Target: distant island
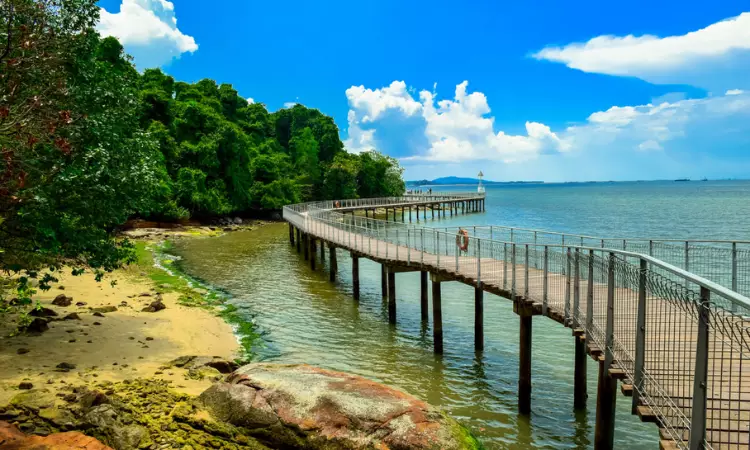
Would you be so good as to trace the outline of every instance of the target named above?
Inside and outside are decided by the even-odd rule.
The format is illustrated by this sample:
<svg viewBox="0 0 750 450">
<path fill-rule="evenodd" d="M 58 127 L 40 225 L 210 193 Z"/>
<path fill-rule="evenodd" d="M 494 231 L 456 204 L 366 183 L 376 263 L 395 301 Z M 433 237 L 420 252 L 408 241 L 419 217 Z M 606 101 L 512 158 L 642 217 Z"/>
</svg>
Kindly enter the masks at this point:
<svg viewBox="0 0 750 450">
<path fill-rule="evenodd" d="M 471 184 L 475 185 L 479 183 L 480 179 L 476 178 L 449 176 L 447 177 L 442 177 L 431 180 L 415 180 L 406 182 L 407 186 L 441 185 L 450 185 Z M 508 181 L 510 182 L 502 181 L 503 182 L 482 180 L 482 183 L 486 185 L 503 184 L 539 184 L 544 182 L 542 181 Z"/>
</svg>

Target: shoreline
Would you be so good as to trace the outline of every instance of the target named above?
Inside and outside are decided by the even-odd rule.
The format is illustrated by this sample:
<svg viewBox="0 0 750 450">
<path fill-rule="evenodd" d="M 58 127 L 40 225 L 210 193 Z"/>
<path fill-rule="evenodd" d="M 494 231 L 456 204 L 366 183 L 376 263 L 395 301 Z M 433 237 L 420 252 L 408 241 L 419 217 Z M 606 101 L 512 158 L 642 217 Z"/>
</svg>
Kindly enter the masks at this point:
<svg viewBox="0 0 750 450">
<path fill-rule="evenodd" d="M 169 258 L 168 249 L 170 240 L 188 238 L 208 238 L 223 235 L 224 231 L 202 226 L 164 229 L 134 229 L 124 233 L 136 243 L 138 261 L 106 276 L 100 283 L 89 272 L 75 277 L 67 272 L 57 274 L 59 280 L 48 292 L 38 291 L 32 298 L 46 311 L 52 310 L 55 316 L 47 317 L 49 329 L 41 333 L 12 335 L 16 322 L 9 317 L 0 324 L 0 406 L 24 390 L 19 389 L 22 383 L 31 383 L 34 389 L 41 388 L 57 391 L 72 383 L 90 385 L 141 378 L 167 381 L 175 391 L 195 396 L 210 386 L 214 377 L 191 374 L 188 369 L 170 366 L 170 362 L 184 356 L 206 356 L 233 363 L 247 359 L 249 345 L 243 345 L 243 339 L 254 340 L 253 330 L 243 328 L 232 315 L 232 307 L 222 307 L 225 297 L 185 275 L 171 265 L 174 261 Z M 250 232 L 266 222 L 255 222 L 249 226 L 232 226 L 232 232 Z M 141 311 L 159 298 L 166 308 L 155 312 Z M 71 298 L 68 306 L 53 305 L 54 299 L 61 295 Z M 63 363 L 71 364 L 76 368 L 64 370 L 55 367 Z"/>
</svg>

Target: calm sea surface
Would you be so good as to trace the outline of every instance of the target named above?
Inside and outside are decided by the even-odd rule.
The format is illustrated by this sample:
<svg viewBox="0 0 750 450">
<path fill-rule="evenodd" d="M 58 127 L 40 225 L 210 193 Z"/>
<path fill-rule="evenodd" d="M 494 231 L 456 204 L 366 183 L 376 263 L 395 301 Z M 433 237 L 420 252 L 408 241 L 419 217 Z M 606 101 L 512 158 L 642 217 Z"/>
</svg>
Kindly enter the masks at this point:
<svg viewBox="0 0 750 450">
<path fill-rule="evenodd" d="M 531 417 L 517 415 L 518 321 L 508 300 L 488 294 L 485 298 L 485 350 L 480 356 L 473 352 L 473 287 L 448 282 L 443 288 L 443 304 L 445 355 L 433 355 L 430 326 L 421 324 L 419 308 L 419 277 L 417 273 L 397 274 L 398 323 L 389 327 L 386 307 L 380 297 L 380 265 L 361 259 L 361 303 L 351 300 L 351 260 L 341 251 L 336 284 L 328 282 L 327 266 L 313 271 L 289 244 L 286 224 L 273 224 L 251 232 L 231 233 L 218 238 L 185 240 L 177 243 L 174 252 L 181 257 L 180 266 L 185 272 L 227 292 L 245 319 L 254 323 L 263 337 L 254 349 L 258 360 L 291 363 L 306 363 L 354 373 L 395 386 L 444 409 L 472 429 L 488 448 L 593 448 L 597 367 L 589 361 L 588 411 L 573 411 L 573 340 L 569 330 L 546 318 L 534 317 L 532 374 L 533 384 Z M 750 181 L 657 182 L 488 186 L 485 212 L 425 223 L 436 226 L 482 224 L 506 225 L 609 237 L 638 237 L 750 239 Z M 617 395 L 616 448 L 657 448 L 657 428 L 630 415 L 630 399 Z M 432 191 L 472 190 L 476 187 L 439 187 Z"/>
</svg>

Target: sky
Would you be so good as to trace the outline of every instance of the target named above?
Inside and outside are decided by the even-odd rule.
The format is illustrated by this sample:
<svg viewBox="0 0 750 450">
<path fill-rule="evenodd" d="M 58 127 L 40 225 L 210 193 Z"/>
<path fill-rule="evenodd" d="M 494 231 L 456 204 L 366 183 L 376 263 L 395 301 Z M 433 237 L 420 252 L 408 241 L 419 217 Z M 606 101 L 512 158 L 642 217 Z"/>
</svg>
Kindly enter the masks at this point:
<svg viewBox="0 0 750 450">
<path fill-rule="evenodd" d="M 334 117 L 347 150 L 354 153 L 374 149 L 399 159 L 407 179 L 432 179 L 443 176 L 475 176 L 481 169 L 487 179 L 502 181 L 528 180 L 563 181 L 728 178 L 750 178 L 750 4 L 746 1 L 573 1 L 464 1 L 290 1 L 102 0 L 99 32 L 119 38 L 139 70 L 158 66 L 178 80 L 193 82 L 205 78 L 231 84 L 247 101 L 263 103 L 271 112 L 300 103 Z"/>
</svg>

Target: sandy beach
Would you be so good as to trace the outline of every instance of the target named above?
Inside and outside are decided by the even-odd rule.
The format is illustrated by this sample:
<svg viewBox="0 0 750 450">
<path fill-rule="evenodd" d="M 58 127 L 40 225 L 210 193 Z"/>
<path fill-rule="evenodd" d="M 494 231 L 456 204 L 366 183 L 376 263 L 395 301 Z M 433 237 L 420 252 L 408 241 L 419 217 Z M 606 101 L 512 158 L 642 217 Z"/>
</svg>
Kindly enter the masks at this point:
<svg viewBox="0 0 750 450">
<path fill-rule="evenodd" d="M 20 382 L 30 382 L 35 387 L 53 388 L 67 384 L 81 384 L 149 377 L 171 381 L 176 390 L 195 396 L 212 384 L 210 379 L 197 380 L 188 378 L 186 370 L 164 366 L 177 357 L 192 355 L 218 357 L 230 361 L 239 356 L 239 345 L 230 325 L 217 315 L 215 309 L 180 305 L 181 292 L 165 292 L 135 266 L 109 274 L 102 282 L 97 282 L 91 272 L 78 276 L 63 274 L 48 292 L 39 291 L 34 298 L 43 307 L 53 310 L 57 315 L 51 318 L 48 330 L 38 335 L 24 335 L 10 336 L 14 330 L 14 324 L 6 321 L 0 325 L 0 405 L 18 393 Z M 141 310 L 155 300 L 160 296 L 166 308 L 156 312 L 146 312 Z M 72 298 L 70 305 L 65 307 L 52 305 L 53 298 L 61 294 Z M 76 367 L 66 372 L 55 368 L 62 363 L 72 364 Z M 96 314 L 96 308 L 115 307 L 116 311 Z M 79 319 L 63 320 L 69 313 L 76 313 Z M 114 287 L 109 282 L 113 280 L 118 281 Z"/>
</svg>

